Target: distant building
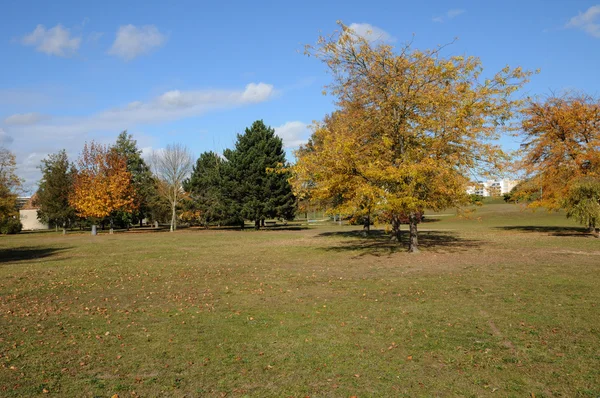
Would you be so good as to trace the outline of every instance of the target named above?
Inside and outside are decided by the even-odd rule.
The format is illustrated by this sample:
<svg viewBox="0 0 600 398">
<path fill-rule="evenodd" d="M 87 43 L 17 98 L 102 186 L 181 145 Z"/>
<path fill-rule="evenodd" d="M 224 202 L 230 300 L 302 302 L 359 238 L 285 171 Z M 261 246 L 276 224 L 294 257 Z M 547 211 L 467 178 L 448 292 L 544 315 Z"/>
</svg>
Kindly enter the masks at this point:
<svg viewBox="0 0 600 398">
<path fill-rule="evenodd" d="M 38 206 L 34 206 L 33 204 L 35 200 L 35 195 L 32 197 L 19 197 L 17 200 L 17 207 L 19 211 L 20 219 L 24 230 L 38 230 L 49 229 L 48 225 L 38 220 L 37 216 Z"/>
<path fill-rule="evenodd" d="M 479 181 L 470 185 L 467 189 L 467 194 L 473 194 L 485 197 L 496 196 L 501 196 L 505 194 L 510 192 L 521 180 L 500 179 L 502 180 L 495 180 Z"/>
</svg>

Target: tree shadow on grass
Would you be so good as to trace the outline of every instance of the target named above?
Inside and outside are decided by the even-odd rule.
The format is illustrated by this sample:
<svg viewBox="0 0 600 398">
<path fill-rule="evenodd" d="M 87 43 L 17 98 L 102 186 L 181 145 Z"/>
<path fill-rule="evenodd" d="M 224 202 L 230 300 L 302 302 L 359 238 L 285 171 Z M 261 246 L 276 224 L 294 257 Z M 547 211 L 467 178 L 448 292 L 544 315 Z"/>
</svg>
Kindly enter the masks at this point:
<svg viewBox="0 0 600 398">
<path fill-rule="evenodd" d="M 340 252 L 349 251 L 356 251 L 360 252 L 357 256 L 372 255 L 376 256 L 389 255 L 398 252 L 406 252 L 408 245 L 408 231 L 403 231 L 402 238 L 402 242 L 397 242 L 390 239 L 390 235 L 380 230 L 372 230 L 366 235 L 364 231 L 358 230 L 353 231 L 325 232 L 318 235 L 320 237 L 335 237 L 348 238 L 336 246 L 329 247 L 324 250 Z M 455 232 L 449 231 L 421 231 L 418 236 L 420 249 L 431 252 L 458 252 L 480 247 L 484 242 L 459 237 Z"/>
<path fill-rule="evenodd" d="M 4 249 L 0 249 L 0 263 L 7 263 L 41 259 L 47 258 L 68 250 L 72 248 L 68 247 L 48 248 L 40 247 L 20 247 Z"/>
<path fill-rule="evenodd" d="M 587 238 L 592 236 L 586 228 L 580 227 L 549 226 L 504 226 L 502 227 L 495 227 L 496 229 L 500 229 L 508 231 L 530 232 L 541 233 L 546 233 L 553 236 L 578 237 Z"/>
<path fill-rule="evenodd" d="M 276 225 L 270 225 L 262 226 L 257 232 L 272 231 L 294 231 L 307 230 L 312 228 L 306 225 L 296 224 L 280 224 Z M 243 231 L 252 232 L 256 231 L 253 225 L 247 224 L 243 230 L 238 226 L 210 226 L 209 228 L 201 227 L 192 227 L 192 229 L 202 230 L 209 231 Z"/>
<path fill-rule="evenodd" d="M 440 222 L 441 220 L 440 218 L 436 218 L 432 216 L 424 216 L 422 220 L 421 219 L 421 223 L 429 223 Z"/>
</svg>

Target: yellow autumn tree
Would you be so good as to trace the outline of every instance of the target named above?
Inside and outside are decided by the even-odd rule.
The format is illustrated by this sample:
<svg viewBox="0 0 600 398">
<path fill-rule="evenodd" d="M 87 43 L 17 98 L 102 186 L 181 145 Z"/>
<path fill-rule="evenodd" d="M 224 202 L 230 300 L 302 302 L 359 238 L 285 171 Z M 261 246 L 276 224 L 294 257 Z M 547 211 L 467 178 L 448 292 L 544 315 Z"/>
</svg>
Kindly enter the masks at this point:
<svg viewBox="0 0 600 398">
<path fill-rule="evenodd" d="M 584 94 L 570 94 L 563 96 L 554 96 L 543 99 L 538 98 L 530 99 L 523 111 L 522 130 L 524 141 L 521 148 L 522 158 L 519 164 L 526 174 L 527 178 L 526 182 L 519 185 L 515 196 L 530 199 L 530 207 L 543 207 L 553 210 L 561 208 L 573 185 L 584 178 L 600 178 L 600 100 Z"/>
<path fill-rule="evenodd" d="M 526 174 L 526 180 L 515 189 L 514 197 L 531 201 L 528 206 L 534 208 L 543 207 L 549 210 L 565 209 L 568 214 L 578 214 L 577 218 L 581 220 L 593 231 L 597 223 L 595 219 L 596 208 L 599 204 L 588 206 L 581 206 L 581 193 L 593 187 L 597 187 L 600 182 L 600 100 L 585 94 L 568 94 L 566 95 L 531 99 L 523 110 L 522 129 L 524 140 L 522 147 L 522 158 L 519 164 Z"/>
<path fill-rule="evenodd" d="M 126 158 L 114 150 L 92 141 L 88 146 L 87 142 L 78 161 L 77 172 L 75 178 L 73 191 L 69 198 L 70 203 L 76 210 L 78 215 L 85 218 L 89 217 L 100 218 L 111 217 L 115 211 L 133 212 L 135 208 L 135 192 L 131 180 L 131 175 L 127 170 Z M 111 233 L 112 231 L 112 217 L 111 219 Z"/>
<path fill-rule="evenodd" d="M 495 141 L 501 133 L 514 130 L 513 117 L 522 103 L 512 95 L 528 80 L 530 72 L 508 66 L 485 79 L 480 60 L 474 57 L 453 56 L 442 57 L 442 48 L 431 50 L 416 50 L 409 43 L 396 51 L 391 45 L 369 41 L 340 22 L 341 29 L 330 36 L 320 37 L 316 45 L 306 47 L 306 53 L 323 61 L 333 76 L 333 80 L 326 90 L 336 98 L 337 110 L 315 126 L 311 140 L 296 153 L 295 184 L 298 195 L 306 194 L 318 201 L 335 197 L 329 211 L 347 213 L 361 208 L 388 214 L 392 225 L 394 236 L 399 239 L 400 222 L 408 222 L 410 226 L 409 252 L 418 252 L 417 225 L 425 209 L 438 210 L 468 203 L 466 188 L 470 178 L 500 169 L 507 157 Z"/>
</svg>

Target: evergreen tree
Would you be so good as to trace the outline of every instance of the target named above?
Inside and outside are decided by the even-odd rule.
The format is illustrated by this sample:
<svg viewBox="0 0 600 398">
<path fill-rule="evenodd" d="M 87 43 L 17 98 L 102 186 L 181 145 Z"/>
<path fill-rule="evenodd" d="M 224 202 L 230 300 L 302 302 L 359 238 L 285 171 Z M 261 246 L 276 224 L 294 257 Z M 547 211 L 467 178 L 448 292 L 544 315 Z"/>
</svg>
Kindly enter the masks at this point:
<svg viewBox="0 0 600 398">
<path fill-rule="evenodd" d="M 232 217 L 229 211 L 228 199 L 225 194 L 223 172 L 224 174 L 224 162 L 222 158 L 214 152 L 203 152 L 197 160 L 189 179 L 184 182 L 184 188 L 190 195 L 191 200 L 189 206 L 189 210 L 196 211 L 200 213 L 200 220 L 203 225 L 207 226 L 211 223 L 227 224 Z"/>
<path fill-rule="evenodd" d="M 131 135 L 125 130 L 119 134 L 116 143 L 113 148 L 121 155 L 126 158 L 127 170 L 131 174 L 132 182 L 135 191 L 137 211 L 133 213 L 119 212 L 116 218 L 118 222 L 126 225 L 137 222 L 141 223 L 143 219 L 151 215 L 151 210 L 150 206 L 151 198 L 155 193 L 156 189 L 156 185 L 149 167 L 141 156 L 141 150 L 138 149 L 136 140 L 133 140 Z"/>
<path fill-rule="evenodd" d="M 288 181 L 290 176 L 288 172 L 282 169 L 286 164 L 285 154 L 281 138 L 277 137 L 274 130 L 260 120 L 254 122 L 251 127 L 246 129 L 243 135 L 238 135 L 235 150 L 225 150 L 224 155 L 227 160 L 227 171 L 225 175 L 225 185 L 230 193 L 235 199 L 233 208 L 241 217 L 254 221 L 255 228 L 259 229 L 265 218 L 278 218 L 291 219 L 295 216 L 296 202 L 291 186 Z"/>
<path fill-rule="evenodd" d="M 66 233 L 66 227 L 72 223 L 76 218 L 75 209 L 69 205 L 69 196 L 73 189 L 73 179 L 76 171 L 73 164 L 69 162 L 67 154 L 64 149 L 59 152 L 48 156 L 48 158 L 42 160 L 40 168 L 42 173 L 42 177 L 37 194 L 36 204 L 40 207 L 37 214 L 38 219 L 50 225 L 61 226 L 63 229 L 63 233 Z"/>
</svg>

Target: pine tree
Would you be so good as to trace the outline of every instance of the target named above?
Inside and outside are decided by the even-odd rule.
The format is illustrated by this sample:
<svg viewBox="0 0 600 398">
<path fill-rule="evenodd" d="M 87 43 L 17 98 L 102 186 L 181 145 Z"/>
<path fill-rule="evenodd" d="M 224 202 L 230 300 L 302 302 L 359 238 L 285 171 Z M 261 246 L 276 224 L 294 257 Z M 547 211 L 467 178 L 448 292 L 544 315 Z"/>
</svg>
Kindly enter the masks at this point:
<svg viewBox="0 0 600 398">
<path fill-rule="evenodd" d="M 235 209 L 241 217 L 254 221 L 255 228 L 259 229 L 264 218 L 276 218 L 292 219 L 295 213 L 296 205 L 296 200 L 289 182 L 289 173 L 282 168 L 286 165 L 285 155 L 281 138 L 276 136 L 274 129 L 266 126 L 263 121 L 259 120 L 254 122 L 251 127 L 246 129 L 244 135 L 238 135 L 235 150 L 225 150 L 224 155 L 227 160 L 226 186 L 235 199 L 237 205 Z"/>
<path fill-rule="evenodd" d="M 133 140 L 131 135 L 125 130 L 119 134 L 116 143 L 113 148 L 121 155 L 126 158 L 127 170 L 131 175 L 132 183 L 135 191 L 137 211 L 133 213 L 121 212 L 115 218 L 125 224 L 139 222 L 141 224 L 143 219 L 149 217 L 151 211 L 150 204 L 151 198 L 155 193 L 156 189 L 156 185 L 149 167 L 141 156 L 141 150 L 138 149 L 136 140 Z"/>
<path fill-rule="evenodd" d="M 58 153 L 49 155 L 48 158 L 42 160 L 40 168 L 42 173 L 42 177 L 37 194 L 36 204 L 41 208 L 38 211 L 38 219 L 51 225 L 60 226 L 63 228 L 63 233 L 66 233 L 66 226 L 76 219 L 75 209 L 69 203 L 69 196 L 73 189 L 73 182 L 75 171 L 74 165 L 69 162 L 66 150 L 62 150 Z"/>
<path fill-rule="evenodd" d="M 190 178 L 184 182 L 184 188 L 190 195 L 191 200 L 188 209 L 199 212 L 201 223 L 206 227 L 211 223 L 226 224 L 232 217 L 228 210 L 230 207 L 227 203 L 228 199 L 225 194 L 224 183 L 224 160 L 215 153 L 211 151 L 202 153 L 196 162 Z"/>
</svg>

